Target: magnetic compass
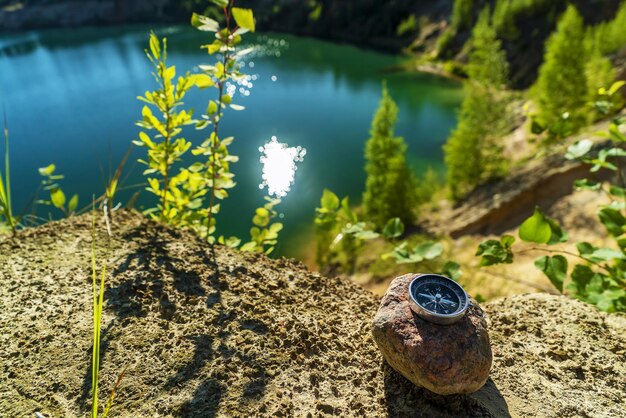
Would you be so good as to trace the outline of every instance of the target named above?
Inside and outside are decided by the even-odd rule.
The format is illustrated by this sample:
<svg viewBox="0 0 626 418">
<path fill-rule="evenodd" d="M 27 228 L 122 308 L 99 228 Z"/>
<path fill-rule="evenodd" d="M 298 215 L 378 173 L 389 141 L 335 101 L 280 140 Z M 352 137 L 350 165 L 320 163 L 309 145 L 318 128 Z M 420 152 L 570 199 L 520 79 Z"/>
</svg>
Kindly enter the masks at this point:
<svg viewBox="0 0 626 418">
<path fill-rule="evenodd" d="M 411 308 L 418 316 L 427 321 L 439 324 L 450 324 L 456 322 L 464 315 L 468 308 L 469 302 L 468 295 L 458 283 L 447 277 L 435 274 L 415 275 L 409 286 L 409 303 Z"/>
</svg>

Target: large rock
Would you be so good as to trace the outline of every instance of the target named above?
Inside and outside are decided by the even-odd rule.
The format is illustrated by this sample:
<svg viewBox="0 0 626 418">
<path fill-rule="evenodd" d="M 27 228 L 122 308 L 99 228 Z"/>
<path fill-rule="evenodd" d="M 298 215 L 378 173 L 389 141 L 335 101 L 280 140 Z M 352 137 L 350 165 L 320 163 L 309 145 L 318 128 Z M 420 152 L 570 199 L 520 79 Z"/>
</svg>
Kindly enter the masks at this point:
<svg viewBox="0 0 626 418">
<path fill-rule="evenodd" d="M 415 384 L 441 395 L 469 393 L 477 391 L 486 383 L 492 363 L 492 356 L 486 324 L 481 309 L 477 316 L 473 310 L 453 325 L 439 325 L 428 322 L 415 315 L 410 308 L 408 300 L 408 286 L 414 275 L 408 274 L 395 279 L 384 296 L 372 326 L 373 337 L 384 357 L 393 368 Z"/>
</svg>

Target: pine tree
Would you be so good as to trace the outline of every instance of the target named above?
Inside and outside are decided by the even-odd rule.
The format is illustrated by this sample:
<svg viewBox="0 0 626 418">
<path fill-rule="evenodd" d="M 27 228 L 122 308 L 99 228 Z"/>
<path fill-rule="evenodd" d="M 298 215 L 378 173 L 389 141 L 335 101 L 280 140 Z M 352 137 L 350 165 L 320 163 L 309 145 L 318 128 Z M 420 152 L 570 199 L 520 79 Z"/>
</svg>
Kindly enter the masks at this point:
<svg viewBox="0 0 626 418">
<path fill-rule="evenodd" d="M 584 27 L 582 18 L 575 7 L 571 4 L 560 18 L 556 30 L 547 41 L 543 64 L 539 70 L 539 75 L 533 92 L 537 102 L 539 119 L 544 125 L 549 126 L 558 122 L 565 111 L 569 113 L 569 122 L 572 129 L 576 129 L 585 124 L 587 117 L 585 110 L 588 91 L 585 67 L 587 56 L 584 41 Z"/>
<path fill-rule="evenodd" d="M 507 125 L 506 111 L 507 97 L 500 89 L 507 82 L 508 68 L 505 54 L 490 22 L 489 8 L 485 8 L 481 13 L 472 35 L 468 67 L 469 80 L 464 87 L 465 93 L 464 100 L 458 115 L 458 126 L 452 133 L 444 147 L 444 158 L 447 169 L 447 182 L 453 199 L 457 200 L 463 197 L 477 185 L 506 174 L 507 162 L 504 156 L 501 140 Z"/>
<path fill-rule="evenodd" d="M 415 220 L 416 188 L 415 175 L 406 160 L 406 154 L 407 146 L 403 138 L 394 136 L 394 127 L 397 120 L 398 107 L 388 93 L 387 88 L 383 84 L 382 98 L 373 119 L 369 138 L 366 144 L 365 151 L 366 164 L 365 169 L 367 176 L 365 190 L 363 197 L 363 207 L 366 217 L 379 228 L 383 227 L 390 218 L 398 217 L 407 225 Z"/>
</svg>

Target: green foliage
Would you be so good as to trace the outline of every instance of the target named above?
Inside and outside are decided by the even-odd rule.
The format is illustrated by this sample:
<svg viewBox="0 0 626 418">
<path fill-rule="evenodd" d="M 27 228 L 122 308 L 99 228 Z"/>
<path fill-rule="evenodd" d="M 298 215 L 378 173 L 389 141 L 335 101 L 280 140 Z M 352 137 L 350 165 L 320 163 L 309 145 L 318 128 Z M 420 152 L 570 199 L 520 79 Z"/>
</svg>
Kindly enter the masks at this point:
<svg viewBox="0 0 626 418">
<path fill-rule="evenodd" d="M 480 266 L 488 266 L 498 264 L 509 264 L 513 262 L 512 246 L 515 241 L 514 237 L 510 235 L 504 235 L 498 240 L 489 240 L 484 242 L 479 245 L 476 255 L 481 257 Z"/>
<path fill-rule="evenodd" d="M 394 136 L 394 127 L 397 120 L 398 107 L 389 95 L 385 85 L 383 85 L 382 96 L 379 107 L 373 119 L 369 138 L 366 144 L 365 153 L 367 178 L 363 198 L 363 207 L 365 215 L 378 229 L 382 228 L 389 218 L 398 217 L 405 223 L 411 223 L 415 219 L 416 189 L 415 175 L 406 160 L 406 144 L 403 138 Z"/>
<path fill-rule="evenodd" d="M 75 213 L 79 200 L 78 194 L 74 194 L 68 201 L 65 194 L 60 186 L 59 181 L 65 177 L 60 174 L 55 174 L 56 167 L 53 163 L 45 167 L 39 168 L 39 173 L 43 178 L 41 184 L 43 190 L 49 193 L 49 200 L 39 200 L 38 203 L 54 207 L 62 211 L 65 216 L 69 216 Z"/>
<path fill-rule="evenodd" d="M 314 0 L 310 0 L 308 3 L 309 9 L 310 7 L 309 19 L 314 22 L 319 20 L 321 16 L 323 9 L 323 5 L 321 2 Z"/>
<path fill-rule="evenodd" d="M 542 211 L 537 207 L 532 215 L 522 223 L 519 229 L 519 236 L 522 241 L 534 243 L 546 244 L 551 245 L 566 242 L 568 238 L 567 234 L 560 227 L 556 221 L 544 215 Z"/>
<path fill-rule="evenodd" d="M 92 206 L 92 235 L 91 256 L 92 278 L 93 333 L 91 376 L 91 390 L 92 394 L 91 411 L 91 418 L 98 418 L 99 405 L 98 394 L 98 389 L 101 354 L 101 333 L 102 311 L 104 303 L 104 297 L 106 270 L 106 263 L 102 264 L 99 283 L 96 262 L 96 233 L 95 212 Z M 124 369 L 120 374 L 117 379 L 101 414 L 100 418 L 106 418 L 110 412 L 116 392 L 127 369 Z"/>
<path fill-rule="evenodd" d="M 361 249 L 366 241 L 378 238 L 383 238 L 394 245 L 392 250 L 381 254 L 380 259 L 385 260 L 393 260 L 397 264 L 409 264 L 420 265 L 419 269 L 425 269 L 457 279 L 461 276 L 460 266 L 456 262 L 448 261 L 439 269 L 426 263 L 440 258 L 443 253 L 443 246 L 440 242 L 424 241 L 412 245 L 407 241 L 397 241 L 405 232 L 405 225 L 399 217 L 388 219 L 380 235 L 372 230 L 370 223 L 362 219 L 350 208 L 348 198 L 339 199 L 333 192 L 325 189 L 320 201 L 320 207 L 316 208 L 315 226 L 317 247 L 316 260 L 318 266 L 322 268 L 327 266 L 339 264 L 343 270 L 349 274 L 354 273 L 358 256 Z"/>
<path fill-rule="evenodd" d="M 278 233 L 283 229 L 283 224 L 279 222 L 271 222 L 278 215 L 274 207 L 280 203 L 281 199 L 272 199 L 266 196 L 267 203 L 262 207 L 256 209 L 253 219 L 254 226 L 250 229 L 251 240 L 243 245 L 240 250 L 248 252 L 262 252 L 269 254 L 274 250 L 278 237 Z M 222 237 L 220 239 L 221 243 L 225 243 Z"/>
<path fill-rule="evenodd" d="M 387 223 L 383 229 L 382 234 L 387 239 L 392 239 L 400 237 L 404 232 L 404 225 L 400 219 L 401 218 L 391 218 Z"/>
<path fill-rule="evenodd" d="M 148 104 L 142 111 L 143 119 L 137 124 L 147 130 L 155 130 L 156 134 L 151 139 L 145 132 L 141 132 L 135 144 L 148 148 L 148 160 L 143 162 L 149 167 L 143 173 L 148 175 L 149 191 L 157 196 L 159 200 L 156 208 L 151 211 L 152 216 L 172 225 L 191 229 L 211 243 L 215 242 L 216 216 L 220 209 L 219 201 L 228 197 L 228 190 L 235 186 L 234 175 L 230 170 L 230 164 L 238 161 L 238 157 L 230 154 L 228 147 L 235 141 L 233 137 L 219 138 L 219 125 L 226 109 L 242 110 L 243 106 L 232 103 L 232 98 L 225 90 L 226 83 L 243 78 L 237 59 L 249 53 L 251 49 L 237 50 L 244 33 L 255 30 L 255 21 L 251 9 L 232 7 L 232 3 L 216 0 L 215 4 L 224 8 L 225 28 L 212 18 L 194 13 L 190 23 L 200 31 L 213 33 L 210 43 L 200 46 L 211 55 L 220 54 L 214 65 L 200 65 L 200 74 L 179 76 L 175 84 L 176 68 L 167 66 L 167 48 L 165 38 L 161 42 L 153 33 L 150 38 L 150 50 L 145 53 L 156 68 L 155 75 L 160 88 L 139 98 Z M 216 98 L 209 101 L 205 112 L 199 120 L 192 119 L 192 112 L 181 108 L 186 93 L 194 86 L 201 89 L 215 88 Z M 196 129 L 201 130 L 211 127 L 210 132 L 202 143 L 191 150 L 192 154 L 203 159 L 181 167 L 185 155 L 192 145 L 180 135 L 185 125 L 195 124 Z M 272 241 L 269 237 L 279 233 L 275 225 L 271 233 L 265 231 L 266 237 L 254 236 L 253 241 L 262 249 Z M 155 107 L 160 118 L 154 115 L 149 106 Z M 236 239 L 222 240 L 232 246 Z M 234 19 L 237 27 L 231 28 Z M 176 163 L 178 171 L 173 170 Z"/>
<path fill-rule="evenodd" d="M 535 266 L 545 274 L 558 291 L 595 305 L 602 310 L 610 312 L 626 310 L 626 191 L 621 173 L 623 169 L 622 164 L 626 154 L 622 147 L 626 140 L 626 135 L 621 133 L 619 127 L 626 122 L 621 116 L 613 119 L 609 131 L 603 135 L 613 141 L 613 147 L 594 151 L 591 140 L 582 140 L 570 146 L 567 151 L 566 158 L 580 160 L 590 165 L 591 172 L 604 168 L 617 172 L 621 183 L 607 185 L 588 179 L 577 181 L 574 186 L 578 189 L 603 190 L 605 194 L 611 198 L 611 203 L 600 207 L 598 217 L 610 237 L 614 238 L 617 248 L 605 247 L 597 247 L 587 242 L 576 242 L 577 253 L 543 247 L 536 247 L 525 251 L 540 251 L 555 255 L 545 255 L 535 259 Z M 531 216 L 523 222 L 519 229 L 519 236 L 523 241 L 550 246 L 568 241 L 568 236 L 554 220 L 547 217 L 537 208 Z M 500 241 L 490 240 L 480 244 L 477 254 L 482 256 L 481 265 L 489 265 L 513 262 L 512 246 L 514 241 L 512 236 L 504 236 Z M 611 103 L 611 96 L 617 92 L 622 85 L 617 84 L 608 89 L 603 89 L 598 93 L 602 100 Z M 577 258 L 582 262 L 575 264 L 568 277 L 569 266 L 565 254 Z M 611 112 L 610 106 L 606 111 Z"/>
<path fill-rule="evenodd" d="M 5 144 L 4 154 L 5 158 L 4 163 L 4 170 L 0 170 L 0 233 L 7 229 L 15 234 L 18 222 L 18 218 L 14 216 L 12 211 L 11 196 L 10 161 L 9 163 L 9 136 L 7 122 L 5 112 L 4 117 L 4 146 Z"/>
<path fill-rule="evenodd" d="M 558 21 L 557 28 L 547 41 L 543 65 L 539 68 L 539 75 L 533 90 L 533 94 L 537 102 L 538 110 L 538 122 L 545 127 L 558 123 L 562 118 L 563 113 L 568 111 L 569 128 L 575 131 L 588 121 L 586 106 L 588 95 L 588 84 L 585 69 L 588 56 L 585 49 L 583 20 L 574 5 L 570 5 Z"/>
<path fill-rule="evenodd" d="M 418 27 L 417 20 L 414 14 L 411 14 L 405 19 L 400 22 L 397 27 L 396 32 L 398 36 L 402 36 L 410 34 L 415 33 Z"/>
<path fill-rule="evenodd" d="M 473 30 L 470 42 L 471 49 L 470 50 L 469 61 L 466 69 L 469 77 L 476 82 L 489 86 L 500 87 L 506 85 L 508 77 L 508 64 L 505 53 L 494 29 L 490 22 L 490 14 L 489 9 L 487 6 L 480 14 L 477 22 Z"/>
<path fill-rule="evenodd" d="M 415 193 L 416 197 L 416 203 L 418 206 L 425 203 L 429 202 L 437 191 L 441 189 L 443 185 L 442 181 L 437 173 L 430 166 L 423 175 L 419 177 L 417 181 L 417 185 Z"/>
<path fill-rule="evenodd" d="M 444 159 L 448 172 L 447 182 L 453 199 L 458 200 L 462 198 L 476 186 L 492 179 L 505 175 L 508 169 L 500 140 L 508 125 L 507 117 L 508 96 L 496 88 L 506 84 L 508 68 L 505 55 L 493 29 L 489 23 L 489 13 L 486 8 L 481 14 L 472 36 L 468 67 L 470 79 L 465 85 L 465 96 L 458 117 L 458 124 L 444 146 Z"/>
<path fill-rule="evenodd" d="M 442 255 L 443 251 L 443 247 L 441 243 L 428 241 L 411 248 L 410 248 L 407 242 L 403 242 L 394 248 L 392 252 L 388 253 L 382 255 L 383 259 L 391 258 L 395 259 L 397 264 L 414 264 L 419 263 L 425 260 L 432 260 Z"/>
<path fill-rule="evenodd" d="M 546 14 L 555 6 L 563 5 L 563 1 L 547 0 L 497 0 L 494 8 L 492 17 L 494 28 L 498 34 L 508 39 L 516 39 L 519 35 L 519 30 L 516 26 L 517 21 L 523 17 L 527 19 L 531 19 L 541 13 Z"/>
<path fill-rule="evenodd" d="M 337 263 L 341 264 L 343 269 L 349 273 L 354 272 L 359 249 L 361 248 L 364 240 L 376 239 L 379 235 L 370 229 L 364 221 L 360 220 L 356 213 L 350 207 L 347 196 L 340 200 L 331 190 L 324 189 L 320 202 L 320 207 L 316 208 L 315 226 L 316 242 L 316 262 L 318 266 L 322 267 Z"/>
<path fill-rule="evenodd" d="M 151 32 L 149 46 L 145 53 L 155 68 L 154 75 L 159 87 L 155 90 L 137 98 L 147 103 L 142 110 L 142 119 L 136 124 L 145 130 L 156 131 L 152 138 L 142 130 L 139 134 L 139 139 L 134 141 L 136 145 L 147 148 L 148 159 L 139 161 L 149 167 L 143 173 L 148 176 L 148 191 L 157 196 L 159 202 L 151 214 L 155 218 L 172 225 L 186 226 L 186 221 L 192 206 L 199 204 L 196 196 L 185 194 L 180 185 L 190 178 L 183 179 L 183 170 L 174 175 L 173 166 L 191 148 L 191 143 L 180 135 L 184 126 L 193 123 L 191 111 L 181 109 L 185 95 L 194 84 L 194 78 L 188 74 L 181 76 L 175 82 L 176 70 L 174 66 L 167 67 L 167 47 L 166 38 L 161 41 Z M 152 108 L 158 111 L 154 114 Z"/>
<path fill-rule="evenodd" d="M 626 1 L 623 0 L 613 20 L 602 23 L 593 28 L 592 35 L 596 45 L 602 55 L 612 54 L 626 47 Z"/>
<path fill-rule="evenodd" d="M 457 30 L 461 30 L 470 28 L 472 24 L 473 18 L 473 12 L 475 0 L 455 0 L 453 6 L 451 18 L 451 27 Z"/>
</svg>

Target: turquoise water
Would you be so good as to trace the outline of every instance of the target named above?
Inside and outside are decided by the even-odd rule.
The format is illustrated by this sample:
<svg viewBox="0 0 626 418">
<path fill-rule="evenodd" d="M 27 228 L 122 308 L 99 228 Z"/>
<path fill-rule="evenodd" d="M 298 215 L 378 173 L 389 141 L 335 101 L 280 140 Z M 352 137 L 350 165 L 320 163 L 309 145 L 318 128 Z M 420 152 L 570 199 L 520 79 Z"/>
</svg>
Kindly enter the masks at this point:
<svg viewBox="0 0 626 418">
<path fill-rule="evenodd" d="M 233 167 L 238 185 L 224 204 L 218 219 L 219 234 L 246 236 L 255 207 L 261 205 L 269 187 L 260 188 L 262 172 L 259 149 L 275 135 L 277 142 L 307 150 L 294 175 L 294 181 L 279 208 L 285 225 L 279 250 L 280 254 L 295 255 L 309 236 L 311 221 L 323 188 L 329 188 L 339 195 L 349 195 L 354 202 L 359 202 L 364 182 L 363 151 L 371 120 L 379 99 L 382 81 L 387 80 L 390 92 L 400 108 L 397 134 L 405 137 L 409 147 L 410 160 L 418 174 L 430 166 L 442 172 L 442 145 L 456 122 L 455 111 L 462 99 L 458 84 L 427 75 L 408 74 L 390 71 L 402 58 L 316 40 L 276 34 L 251 34 L 247 39 L 257 50 L 246 59 L 244 71 L 251 76 L 244 84 L 236 86 L 235 102 L 247 107 L 243 112 L 228 111 L 220 125 L 221 136 L 236 136 L 230 151 L 241 158 Z M 66 194 L 79 193 L 82 205 L 103 192 L 105 179 L 115 168 L 139 132 L 134 123 L 139 118 L 142 105 L 135 97 L 156 86 L 144 51 L 150 28 L 143 26 L 126 27 L 36 31 L 0 35 L 0 97 L 6 111 L 10 133 L 14 204 L 18 211 L 27 206 L 40 181 L 37 169 L 53 162 L 65 177 L 63 184 Z M 207 35 L 186 27 L 157 27 L 157 35 L 168 37 L 169 63 L 176 65 L 178 72 L 197 71 L 197 65 L 211 60 L 199 46 L 207 42 Z M 134 163 L 145 151 L 134 147 L 123 183 L 130 188 L 120 196 L 124 202 L 139 188 L 129 187 L 141 181 L 142 166 Z M 201 113 L 215 93 L 210 90 L 189 93 L 185 105 Z M 201 141 L 206 131 L 196 132 L 191 126 L 185 137 L 195 142 Z M 151 205 L 151 196 L 145 191 L 139 197 L 138 206 Z M 38 213 L 48 218 L 48 208 Z"/>
</svg>

